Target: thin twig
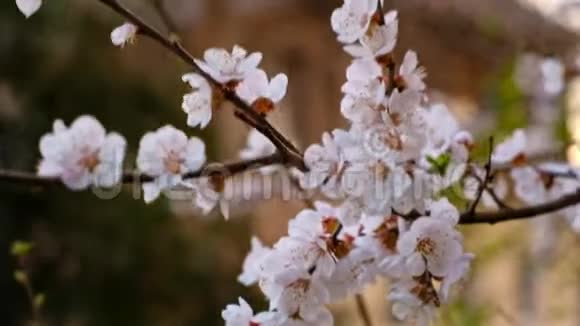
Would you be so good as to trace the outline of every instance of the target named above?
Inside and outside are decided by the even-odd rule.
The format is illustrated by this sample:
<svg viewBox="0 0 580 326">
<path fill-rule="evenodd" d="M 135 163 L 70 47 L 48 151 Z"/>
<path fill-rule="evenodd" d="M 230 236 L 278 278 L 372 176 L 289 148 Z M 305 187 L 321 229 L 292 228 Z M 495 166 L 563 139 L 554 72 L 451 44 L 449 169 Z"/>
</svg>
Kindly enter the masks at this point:
<svg viewBox="0 0 580 326">
<path fill-rule="evenodd" d="M 485 188 L 485 192 L 487 192 L 495 203 L 496 203 L 499 208 L 506 209 L 510 209 L 512 208 L 508 205 L 501 199 L 499 197 L 491 185 L 491 184 L 488 183 L 487 187 Z M 479 184 L 482 184 L 483 182 L 482 178 L 472 171 L 472 173 L 470 173 L 470 177 L 471 176 L 477 180 Z"/>
<path fill-rule="evenodd" d="M 496 204 L 499 208 L 504 209 L 510 209 L 512 208 L 508 205 L 502 200 L 499 197 L 493 188 L 489 187 L 486 187 L 485 191 L 489 194 L 492 199 Z"/>
<path fill-rule="evenodd" d="M 361 295 L 360 293 L 355 295 L 355 299 L 357 307 L 358 312 L 362 320 L 364 326 L 372 326 L 372 322 L 370 316 L 366 302 L 362 294 Z"/>
<path fill-rule="evenodd" d="M 485 173 L 483 180 L 480 180 L 479 186 L 474 200 L 470 206 L 467 212 L 475 213 L 476 208 L 480 201 L 484 191 L 488 186 L 491 176 L 491 160 L 493 149 L 493 137 L 489 137 L 489 150 L 487 159 L 486 163 L 484 167 Z"/>
<path fill-rule="evenodd" d="M 301 156 L 300 151 L 287 139 L 279 132 L 261 115 L 253 109 L 233 91 L 219 83 L 210 75 L 201 69 L 196 63 L 193 56 L 187 51 L 177 39 L 171 39 L 166 37 L 154 27 L 150 25 L 130 10 L 125 7 L 115 0 L 98 0 L 125 18 L 130 22 L 138 27 L 139 34 L 147 36 L 156 41 L 161 45 L 175 54 L 191 67 L 194 71 L 202 76 L 216 88 L 222 92 L 225 98 L 249 116 L 263 127 L 260 131 L 282 152 L 292 152 L 298 156 Z M 304 164 L 295 166 L 300 169 L 304 169 Z M 290 164 L 298 163 L 295 159 Z"/>
</svg>

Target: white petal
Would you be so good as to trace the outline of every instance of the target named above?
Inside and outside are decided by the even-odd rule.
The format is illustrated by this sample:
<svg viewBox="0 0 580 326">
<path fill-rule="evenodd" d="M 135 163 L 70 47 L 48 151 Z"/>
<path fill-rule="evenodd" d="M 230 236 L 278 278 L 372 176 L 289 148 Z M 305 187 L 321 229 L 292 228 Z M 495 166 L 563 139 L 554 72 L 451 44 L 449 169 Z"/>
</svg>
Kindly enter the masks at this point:
<svg viewBox="0 0 580 326">
<path fill-rule="evenodd" d="M 407 266 L 409 269 L 412 275 L 417 276 L 418 276 L 422 275 L 425 271 L 426 266 L 424 258 L 418 253 L 414 253 L 408 258 L 407 262 Z"/>
<path fill-rule="evenodd" d="M 114 45 L 122 47 L 126 44 L 131 42 L 134 38 L 138 30 L 137 26 L 130 23 L 126 23 L 114 29 L 111 33 L 111 40 Z"/>
<path fill-rule="evenodd" d="M 240 63 L 239 68 L 240 72 L 247 73 L 251 72 L 252 70 L 256 69 L 262 60 L 262 53 L 258 52 L 256 52 L 251 54 Z"/>
<path fill-rule="evenodd" d="M 36 11 L 38 11 L 42 4 L 42 0 L 16 0 L 16 4 L 18 8 L 26 18 L 28 18 L 33 15 Z"/>
<path fill-rule="evenodd" d="M 280 101 L 285 95 L 287 90 L 288 80 L 287 76 L 283 73 L 276 75 L 271 81 L 269 87 L 270 99 L 275 103 Z"/>
<path fill-rule="evenodd" d="M 204 142 L 200 139 L 196 137 L 192 137 L 188 141 L 185 154 L 186 163 L 185 163 L 189 171 L 195 171 L 201 168 L 206 161 L 205 146 Z"/>
<path fill-rule="evenodd" d="M 160 189 L 155 182 L 147 182 L 149 183 L 144 183 L 142 186 L 144 195 L 144 199 L 145 203 L 150 203 L 159 197 L 160 193 Z"/>
</svg>

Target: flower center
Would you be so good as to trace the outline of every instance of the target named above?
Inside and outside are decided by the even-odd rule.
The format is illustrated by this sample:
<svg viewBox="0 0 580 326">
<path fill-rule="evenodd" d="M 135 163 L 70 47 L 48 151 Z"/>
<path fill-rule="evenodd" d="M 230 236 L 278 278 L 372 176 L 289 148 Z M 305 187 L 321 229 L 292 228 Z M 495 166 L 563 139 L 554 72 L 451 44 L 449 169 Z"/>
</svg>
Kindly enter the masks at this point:
<svg viewBox="0 0 580 326">
<path fill-rule="evenodd" d="M 78 163 L 82 166 L 89 170 L 91 172 L 93 172 L 96 167 L 100 162 L 98 156 L 99 155 L 95 152 L 91 153 L 89 153 L 84 156 L 80 159 Z"/>
<path fill-rule="evenodd" d="M 430 281 L 429 282 L 417 284 L 414 288 L 412 288 L 410 292 L 420 299 L 423 303 L 428 304 L 432 304 L 439 308 L 440 302 L 437 292 Z"/>
<path fill-rule="evenodd" d="M 166 170 L 171 173 L 175 174 L 179 174 L 181 169 L 181 164 L 183 160 L 174 152 L 170 151 L 164 160 L 164 165 Z"/>
<path fill-rule="evenodd" d="M 424 238 L 417 241 L 416 251 L 422 254 L 423 255 L 429 255 L 433 253 L 435 249 L 436 245 L 434 241 L 432 239 L 428 238 Z"/>
<path fill-rule="evenodd" d="M 274 109 L 274 103 L 269 98 L 261 97 L 253 101 L 252 106 L 253 110 L 261 114 L 266 114 L 270 112 Z"/>
<path fill-rule="evenodd" d="M 396 218 L 391 218 L 386 221 L 378 227 L 375 231 L 375 237 L 382 245 L 385 249 L 391 252 L 396 252 L 396 247 L 397 241 L 399 237 L 399 232 L 396 221 Z"/>
</svg>

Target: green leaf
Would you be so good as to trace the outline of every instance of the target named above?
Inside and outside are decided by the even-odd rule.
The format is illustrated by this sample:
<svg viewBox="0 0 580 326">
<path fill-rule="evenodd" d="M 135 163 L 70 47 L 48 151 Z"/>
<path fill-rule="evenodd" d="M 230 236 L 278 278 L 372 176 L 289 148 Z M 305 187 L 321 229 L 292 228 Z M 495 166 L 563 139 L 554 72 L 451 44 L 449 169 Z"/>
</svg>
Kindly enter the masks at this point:
<svg viewBox="0 0 580 326">
<path fill-rule="evenodd" d="M 448 153 L 443 153 L 437 157 L 433 157 L 428 155 L 426 158 L 428 162 L 429 162 L 431 166 L 430 168 L 431 172 L 437 173 L 441 175 L 444 175 L 450 162 L 451 158 L 450 154 Z"/>
<path fill-rule="evenodd" d="M 28 277 L 26 273 L 24 271 L 20 270 L 15 270 L 13 276 L 16 281 L 21 284 L 27 284 L 28 282 Z"/>
<path fill-rule="evenodd" d="M 33 243 L 24 241 L 17 240 L 12 243 L 11 248 L 11 254 L 16 257 L 21 257 L 26 255 L 33 249 L 34 245 Z"/>
</svg>

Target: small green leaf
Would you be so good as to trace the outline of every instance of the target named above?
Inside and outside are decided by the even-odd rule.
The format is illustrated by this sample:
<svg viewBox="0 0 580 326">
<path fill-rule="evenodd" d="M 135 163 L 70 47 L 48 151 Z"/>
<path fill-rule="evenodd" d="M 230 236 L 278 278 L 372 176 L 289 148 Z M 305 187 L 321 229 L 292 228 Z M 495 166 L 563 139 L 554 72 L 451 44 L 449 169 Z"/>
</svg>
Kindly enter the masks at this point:
<svg viewBox="0 0 580 326">
<path fill-rule="evenodd" d="M 21 284 L 26 284 L 28 281 L 28 277 L 26 273 L 24 271 L 20 270 L 15 270 L 13 276 L 16 281 Z"/>
<path fill-rule="evenodd" d="M 44 305 L 46 297 L 45 296 L 43 293 L 39 293 L 35 295 L 34 299 L 34 303 L 35 307 L 39 309 L 40 308 Z"/>
<path fill-rule="evenodd" d="M 451 158 L 450 154 L 446 153 L 443 153 L 437 157 L 433 157 L 428 155 L 426 158 L 428 162 L 429 162 L 431 166 L 430 168 L 431 172 L 437 173 L 441 175 L 444 175 L 450 162 Z"/>
<path fill-rule="evenodd" d="M 34 244 L 30 242 L 23 241 L 17 240 L 12 243 L 11 248 L 11 254 L 16 257 L 21 257 L 26 255 L 31 251 L 34 246 Z"/>
</svg>

